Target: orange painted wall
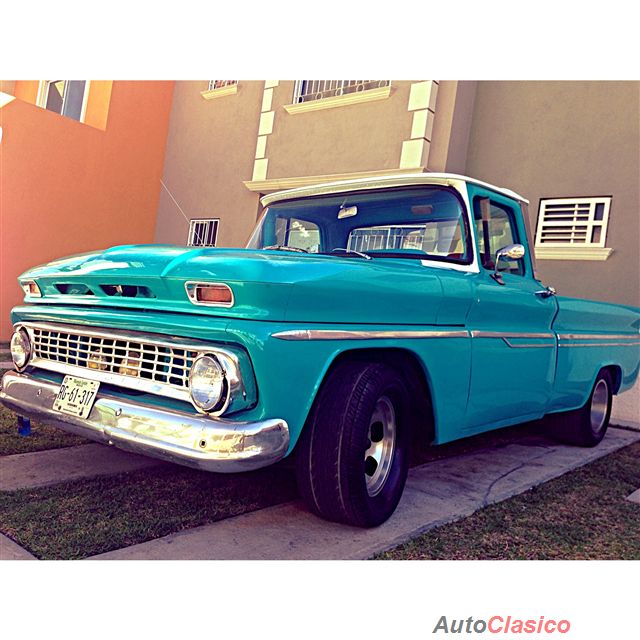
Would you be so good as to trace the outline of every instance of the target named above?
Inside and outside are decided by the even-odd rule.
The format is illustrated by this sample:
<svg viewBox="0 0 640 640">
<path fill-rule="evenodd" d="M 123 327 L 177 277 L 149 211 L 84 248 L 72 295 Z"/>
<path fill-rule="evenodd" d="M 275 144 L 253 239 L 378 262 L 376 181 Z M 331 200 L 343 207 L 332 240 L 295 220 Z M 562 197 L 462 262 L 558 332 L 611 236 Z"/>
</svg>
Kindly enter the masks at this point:
<svg viewBox="0 0 640 640">
<path fill-rule="evenodd" d="M 0 341 L 8 340 L 11 332 L 9 314 L 11 307 L 22 302 L 22 293 L 15 278 L 28 268 L 59 257 L 121 244 L 153 242 L 168 125 L 174 82 L 115 81 L 102 84 L 93 97 L 100 104 L 108 103 L 108 119 L 100 116 L 100 108 L 95 109 L 91 127 L 17 99 L 0 109 L 0 122 L 3 132 L 0 148 Z M 30 95 L 28 83 L 16 82 L 15 94 Z"/>
<path fill-rule="evenodd" d="M 39 85 L 39 81 L 35 81 L 16 81 L 13 95 L 18 99 L 35 104 L 36 104 Z"/>
</svg>

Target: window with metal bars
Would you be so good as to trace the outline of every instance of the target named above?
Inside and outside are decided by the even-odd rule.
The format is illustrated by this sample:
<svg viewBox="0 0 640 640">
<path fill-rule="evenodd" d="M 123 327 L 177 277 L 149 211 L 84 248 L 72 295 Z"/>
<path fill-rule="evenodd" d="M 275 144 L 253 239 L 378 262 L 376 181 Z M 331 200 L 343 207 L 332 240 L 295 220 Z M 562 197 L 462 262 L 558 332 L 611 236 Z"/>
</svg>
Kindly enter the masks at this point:
<svg viewBox="0 0 640 640">
<path fill-rule="evenodd" d="M 294 104 L 336 96 L 345 95 L 371 89 L 388 86 L 391 80 L 298 80 L 295 85 L 294 92 Z"/>
<path fill-rule="evenodd" d="M 188 237 L 187 246 L 216 247 L 219 223 L 219 219 L 195 219 L 190 221 L 189 233 Z"/>
<path fill-rule="evenodd" d="M 210 90 L 217 89 L 228 86 L 237 84 L 239 80 L 210 80 L 208 88 Z"/>
<path fill-rule="evenodd" d="M 552 248 L 585 247 L 605 247 L 606 236 L 612 197 L 590 197 L 588 198 L 565 198 L 541 199 L 535 242 L 536 247 Z"/>
</svg>

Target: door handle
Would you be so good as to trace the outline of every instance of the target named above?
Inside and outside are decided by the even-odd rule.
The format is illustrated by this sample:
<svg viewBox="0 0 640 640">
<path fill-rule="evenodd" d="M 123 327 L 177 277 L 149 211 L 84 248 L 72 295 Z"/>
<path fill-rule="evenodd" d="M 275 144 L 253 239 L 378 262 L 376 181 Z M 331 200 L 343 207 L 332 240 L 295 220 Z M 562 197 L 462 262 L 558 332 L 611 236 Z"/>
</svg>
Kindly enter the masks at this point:
<svg viewBox="0 0 640 640">
<path fill-rule="evenodd" d="M 556 292 L 555 288 L 551 287 L 547 287 L 544 289 L 533 292 L 535 293 L 533 294 L 542 298 L 546 298 L 557 295 Z"/>
</svg>

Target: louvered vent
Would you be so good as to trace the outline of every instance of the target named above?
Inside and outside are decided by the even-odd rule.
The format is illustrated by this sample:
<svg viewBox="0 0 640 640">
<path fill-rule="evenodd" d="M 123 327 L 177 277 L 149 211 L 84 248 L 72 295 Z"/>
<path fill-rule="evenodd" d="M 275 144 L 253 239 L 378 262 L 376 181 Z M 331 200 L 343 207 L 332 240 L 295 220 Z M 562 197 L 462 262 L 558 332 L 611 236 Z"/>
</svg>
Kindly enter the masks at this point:
<svg viewBox="0 0 640 640">
<path fill-rule="evenodd" d="M 605 243 L 611 202 L 611 197 L 596 197 L 592 198 L 567 198 L 545 199 L 541 200 L 535 243 L 536 247 L 604 247 Z"/>
</svg>

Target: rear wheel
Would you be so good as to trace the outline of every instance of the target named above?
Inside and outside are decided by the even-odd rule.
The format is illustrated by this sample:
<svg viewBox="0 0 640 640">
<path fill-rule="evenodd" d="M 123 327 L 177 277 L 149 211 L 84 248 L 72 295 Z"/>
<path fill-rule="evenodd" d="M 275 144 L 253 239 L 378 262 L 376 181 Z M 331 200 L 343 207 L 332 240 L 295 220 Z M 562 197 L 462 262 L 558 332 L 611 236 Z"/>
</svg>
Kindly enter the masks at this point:
<svg viewBox="0 0 640 640">
<path fill-rule="evenodd" d="M 580 446 L 591 447 L 596 446 L 604 437 L 608 428 L 612 404 L 612 381 L 610 373 L 606 370 L 602 370 L 598 375 L 589 398 L 583 407 L 572 411 L 555 414 L 548 416 L 549 430 L 552 436 L 563 442 Z"/>
<path fill-rule="evenodd" d="M 298 485 L 303 498 L 315 513 L 327 519 L 357 526 L 368 527 L 379 525 L 393 513 L 401 497 L 407 476 L 410 438 L 409 419 L 409 398 L 400 374 L 393 368 L 380 363 L 344 362 L 335 368 L 321 390 L 312 413 L 301 436 L 296 457 Z"/>
</svg>

